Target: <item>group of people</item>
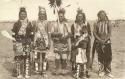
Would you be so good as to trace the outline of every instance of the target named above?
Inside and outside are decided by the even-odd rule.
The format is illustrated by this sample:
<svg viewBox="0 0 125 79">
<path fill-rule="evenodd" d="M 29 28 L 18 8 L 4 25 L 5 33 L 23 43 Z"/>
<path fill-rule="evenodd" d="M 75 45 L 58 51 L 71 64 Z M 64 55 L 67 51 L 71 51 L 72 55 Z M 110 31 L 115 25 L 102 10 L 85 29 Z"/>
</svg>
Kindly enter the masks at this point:
<svg viewBox="0 0 125 79">
<path fill-rule="evenodd" d="M 86 18 L 85 13 L 83 13 L 81 9 L 78 9 L 77 13 L 76 18 L 70 29 L 71 33 L 68 28 L 70 27 L 66 18 L 65 17 L 65 9 L 62 9 L 64 8 L 59 9 L 58 14 L 59 17 L 57 21 L 50 25 L 47 19 L 46 9 L 43 7 L 39 7 L 38 18 L 38 20 L 31 22 L 28 20 L 27 15 L 26 8 L 22 7 L 20 9 L 19 15 L 19 19 L 14 25 L 12 29 L 12 34 L 13 38 L 17 41 L 13 41 L 13 49 L 15 53 L 15 58 L 14 56 L 15 64 L 15 69 L 17 78 L 23 78 L 21 77 L 29 78 L 31 74 L 32 71 L 36 73 L 43 74 L 41 75 L 46 76 L 47 71 L 48 67 L 48 50 L 50 49 L 52 43 L 52 45 L 53 45 L 53 50 L 55 57 L 55 70 L 54 74 L 56 75 L 60 74 L 64 75 L 67 74 L 67 61 L 70 54 L 70 59 L 73 77 L 74 76 L 76 79 L 88 77 L 90 76 L 89 72 L 90 66 L 91 57 L 90 59 L 91 40 L 92 36 L 91 32 L 91 28 L 89 22 L 87 22 Z M 108 18 L 105 11 L 102 10 L 98 12 L 97 17 L 98 15 L 98 20 L 94 25 L 94 29 L 93 34 L 95 38 L 95 40 L 93 46 L 93 54 L 96 51 L 98 54 L 99 68 L 99 76 L 103 76 L 106 75 L 110 77 L 114 77 L 111 74 L 111 63 L 112 59 L 111 42 L 110 38 L 111 34 L 111 26 Z"/>
</svg>

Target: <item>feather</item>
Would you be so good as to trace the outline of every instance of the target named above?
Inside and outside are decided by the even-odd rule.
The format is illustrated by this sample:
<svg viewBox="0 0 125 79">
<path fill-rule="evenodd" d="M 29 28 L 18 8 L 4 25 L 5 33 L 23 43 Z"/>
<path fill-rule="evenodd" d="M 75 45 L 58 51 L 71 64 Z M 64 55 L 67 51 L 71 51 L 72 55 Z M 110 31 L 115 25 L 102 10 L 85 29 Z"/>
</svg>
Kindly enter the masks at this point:
<svg viewBox="0 0 125 79">
<path fill-rule="evenodd" d="M 59 8 L 61 6 L 62 2 L 61 0 L 56 0 L 56 4 Z"/>
<path fill-rule="evenodd" d="M 53 11 L 54 15 L 55 13 L 55 8 Z"/>
<path fill-rule="evenodd" d="M 48 0 L 49 2 L 50 7 L 54 7 L 55 5 L 55 0 Z"/>
<path fill-rule="evenodd" d="M 62 3 L 62 1 L 60 0 L 49 0 L 49 4 L 51 8 L 53 7 L 57 7 L 55 6 L 60 7 Z"/>
<path fill-rule="evenodd" d="M 70 7 L 72 5 L 68 4 L 70 5 L 64 6 L 66 7 Z"/>
<path fill-rule="evenodd" d="M 83 10 L 80 8 L 78 8 L 77 13 L 83 13 Z"/>
</svg>

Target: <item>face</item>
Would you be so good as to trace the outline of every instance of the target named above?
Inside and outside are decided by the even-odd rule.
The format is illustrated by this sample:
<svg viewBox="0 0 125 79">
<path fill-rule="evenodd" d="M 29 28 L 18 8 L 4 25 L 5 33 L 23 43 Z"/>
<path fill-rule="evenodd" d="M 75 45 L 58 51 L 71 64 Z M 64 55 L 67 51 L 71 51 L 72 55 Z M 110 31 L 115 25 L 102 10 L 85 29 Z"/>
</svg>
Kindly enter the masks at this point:
<svg viewBox="0 0 125 79">
<path fill-rule="evenodd" d="M 26 12 L 21 12 L 20 15 L 20 19 L 23 20 L 27 17 L 27 16 Z"/>
<path fill-rule="evenodd" d="M 39 15 L 38 15 L 40 20 L 45 20 L 46 18 L 46 12 L 40 12 Z"/>
<path fill-rule="evenodd" d="M 82 14 L 78 14 L 77 19 L 79 20 L 77 21 L 82 21 L 83 19 L 83 15 Z"/>
<path fill-rule="evenodd" d="M 64 14 L 63 13 L 59 13 L 59 20 L 61 23 L 64 19 Z"/>
<path fill-rule="evenodd" d="M 101 12 L 99 17 L 101 21 L 104 21 L 106 18 L 106 14 L 103 12 Z"/>
</svg>

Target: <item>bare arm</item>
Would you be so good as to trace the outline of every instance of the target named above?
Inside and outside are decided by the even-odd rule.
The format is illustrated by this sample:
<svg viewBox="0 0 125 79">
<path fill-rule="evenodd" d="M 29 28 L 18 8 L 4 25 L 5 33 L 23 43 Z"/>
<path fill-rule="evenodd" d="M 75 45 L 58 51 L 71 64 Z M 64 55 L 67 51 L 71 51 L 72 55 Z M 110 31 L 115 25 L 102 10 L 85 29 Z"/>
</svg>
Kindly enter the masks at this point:
<svg viewBox="0 0 125 79">
<path fill-rule="evenodd" d="M 102 41 L 100 37 L 99 37 L 97 33 L 98 29 L 97 28 L 97 24 L 95 22 L 94 27 L 93 34 L 96 40 L 97 38 L 98 41 Z"/>
<path fill-rule="evenodd" d="M 111 23 L 109 21 L 108 26 L 108 35 L 104 42 L 108 41 L 110 39 L 111 35 Z"/>
</svg>

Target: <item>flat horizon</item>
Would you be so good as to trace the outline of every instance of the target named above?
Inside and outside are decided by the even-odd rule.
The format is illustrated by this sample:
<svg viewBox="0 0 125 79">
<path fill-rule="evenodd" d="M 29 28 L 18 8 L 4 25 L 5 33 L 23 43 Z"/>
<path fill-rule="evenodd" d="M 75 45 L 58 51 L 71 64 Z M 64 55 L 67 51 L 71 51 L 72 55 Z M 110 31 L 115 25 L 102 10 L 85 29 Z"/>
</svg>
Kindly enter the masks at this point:
<svg viewBox="0 0 125 79">
<path fill-rule="evenodd" d="M 66 11 L 66 18 L 69 19 L 74 20 L 76 15 L 77 8 L 82 8 L 84 13 L 86 14 L 86 18 L 89 20 L 96 20 L 97 18 L 97 14 L 99 10 L 105 10 L 110 20 L 111 18 L 112 20 L 119 19 L 125 19 L 125 8 L 124 10 L 125 4 L 125 0 L 62 0 L 62 7 L 64 7 Z M 18 17 L 19 9 L 21 6 L 25 6 L 27 11 L 28 17 L 29 20 L 33 20 L 37 19 L 38 15 L 38 6 L 42 6 L 46 8 L 48 20 L 52 21 L 58 19 L 55 17 L 57 16 L 53 14 L 53 9 L 47 4 L 49 3 L 48 0 L 22 0 L 22 2 L 21 4 L 21 0 L 0 0 L 0 6 L 1 4 L 0 11 L 0 21 L 4 21 L 8 20 L 6 21 L 18 20 Z M 72 5 L 68 7 L 66 7 L 64 6 L 68 6 L 66 5 Z"/>
</svg>

